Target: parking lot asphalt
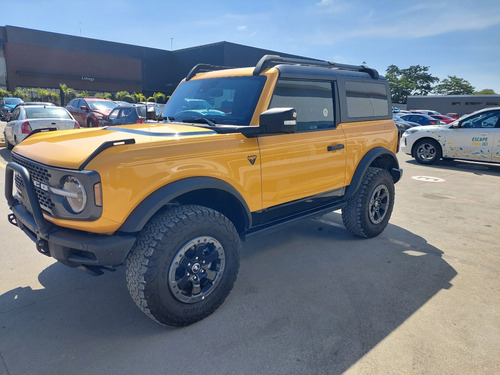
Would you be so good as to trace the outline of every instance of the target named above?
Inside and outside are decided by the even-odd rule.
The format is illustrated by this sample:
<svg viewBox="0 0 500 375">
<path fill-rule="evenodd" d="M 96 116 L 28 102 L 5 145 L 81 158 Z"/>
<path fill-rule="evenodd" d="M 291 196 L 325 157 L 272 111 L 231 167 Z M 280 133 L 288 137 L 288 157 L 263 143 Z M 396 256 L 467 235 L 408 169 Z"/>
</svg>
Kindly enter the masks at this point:
<svg viewBox="0 0 500 375">
<path fill-rule="evenodd" d="M 344 229 L 338 212 L 296 223 L 278 231 L 250 239 L 243 247 L 240 273 L 233 290 L 223 305 L 211 316 L 191 326 L 179 329 L 165 328 L 151 321 L 138 310 L 128 295 L 123 268 L 96 278 L 64 266 L 36 252 L 34 245 L 19 229 L 7 223 L 8 208 L 4 199 L 0 200 L 1 259 L 0 264 L 0 375 L 59 374 L 437 374 L 500 374 L 500 214 L 500 165 L 454 161 L 443 161 L 431 166 L 421 166 L 402 153 L 397 155 L 404 170 L 403 179 L 396 186 L 396 204 L 390 224 L 380 236 L 369 240 L 353 237 Z M 10 152 L 0 146 L 0 173 L 3 177 Z M 0 189 L 4 191 L 4 178 L 0 176 Z"/>
</svg>

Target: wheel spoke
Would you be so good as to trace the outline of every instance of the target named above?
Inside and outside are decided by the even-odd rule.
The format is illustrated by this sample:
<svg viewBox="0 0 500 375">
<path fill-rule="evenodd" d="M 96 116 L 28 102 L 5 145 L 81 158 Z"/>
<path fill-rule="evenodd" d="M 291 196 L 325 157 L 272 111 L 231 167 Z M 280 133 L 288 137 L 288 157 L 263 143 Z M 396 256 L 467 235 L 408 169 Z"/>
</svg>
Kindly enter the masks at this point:
<svg viewBox="0 0 500 375">
<path fill-rule="evenodd" d="M 217 275 L 217 272 L 210 269 L 204 267 L 205 273 L 206 273 L 205 278 L 211 282 L 213 282 L 215 279 Z"/>
<path fill-rule="evenodd" d="M 189 285 L 190 281 L 189 280 L 189 275 L 188 277 L 186 273 L 181 279 L 177 281 L 177 285 L 180 290 L 186 290 L 186 289 Z"/>
<path fill-rule="evenodd" d="M 194 295 L 200 294 L 201 292 L 201 288 L 199 279 L 195 282 L 193 282 L 192 286 L 192 290 L 191 294 Z"/>
</svg>

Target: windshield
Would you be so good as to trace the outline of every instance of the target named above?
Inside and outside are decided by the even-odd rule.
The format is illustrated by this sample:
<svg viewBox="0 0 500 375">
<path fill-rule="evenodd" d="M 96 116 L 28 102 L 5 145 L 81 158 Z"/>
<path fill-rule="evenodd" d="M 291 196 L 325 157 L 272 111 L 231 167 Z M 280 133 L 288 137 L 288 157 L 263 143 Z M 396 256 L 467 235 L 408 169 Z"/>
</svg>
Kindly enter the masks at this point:
<svg viewBox="0 0 500 375">
<path fill-rule="evenodd" d="M 110 111 L 115 108 L 117 104 L 111 101 L 93 101 L 87 100 L 87 102 L 91 109 L 101 111 Z"/>
<path fill-rule="evenodd" d="M 162 113 L 162 117 L 170 121 L 189 122 L 202 122 L 206 120 L 215 124 L 249 125 L 256 105 L 266 78 L 262 76 L 247 76 L 243 77 L 227 77 L 187 81 L 181 83 L 167 103 Z"/>
<path fill-rule="evenodd" d="M 16 105 L 20 103 L 23 103 L 23 100 L 19 98 L 5 98 L 4 100 L 5 104 L 10 105 Z"/>
<path fill-rule="evenodd" d="M 53 107 L 52 106 L 48 107 L 33 107 L 27 106 L 25 108 L 26 114 L 26 118 L 29 119 L 55 118 L 64 119 L 72 119 L 68 111 L 63 108 Z"/>
</svg>

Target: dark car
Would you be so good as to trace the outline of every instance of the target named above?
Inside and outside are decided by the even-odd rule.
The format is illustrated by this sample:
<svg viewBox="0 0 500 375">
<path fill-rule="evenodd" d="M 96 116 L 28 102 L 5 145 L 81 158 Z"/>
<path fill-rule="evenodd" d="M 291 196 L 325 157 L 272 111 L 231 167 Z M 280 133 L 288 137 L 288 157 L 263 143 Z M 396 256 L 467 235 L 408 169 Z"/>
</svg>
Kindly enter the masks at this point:
<svg viewBox="0 0 500 375">
<path fill-rule="evenodd" d="M 106 99 L 96 98 L 75 98 L 65 107 L 79 123 L 83 127 L 95 127 L 103 125 L 106 118 L 117 105 L 115 102 Z"/>
<path fill-rule="evenodd" d="M 393 120 L 400 134 L 405 133 L 403 132 L 407 130 L 410 128 L 415 126 L 419 126 L 420 124 L 403 120 L 401 117 L 394 115 L 393 116 Z"/>
<path fill-rule="evenodd" d="M 413 114 L 409 114 L 401 116 L 399 117 L 406 121 L 417 123 L 421 125 L 434 125 L 445 124 L 441 122 L 441 121 L 430 116 L 425 114 L 421 114 L 411 113 Z"/>
<path fill-rule="evenodd" d="M 4 97 L 0 102 L 0 115 L 3 121 L 7 115 L 13 111 L 16 106 L 17 105 L 24 102 L 22 99 L 13 97 Z"/>
<path fill-rule="evenodd" d="M 146 105 L 141 105 L 130 104 L 128 105 L 121 105 L 113 109 L 107 118 L 104 123 L 107 125 L 122 125 L 129 124 L 142 123 L 146 121 Z M 150 107 L 149 111 L 153 111 L 153 107 Z"/>
<path fill-rule="evenodd" d="M 455 118 L 452 118 L 448 116 L 444 115 L 432 115 L 430 116 L 445 123 L 446 124 L 450 123 L 456 120 Z"/>
</svg>

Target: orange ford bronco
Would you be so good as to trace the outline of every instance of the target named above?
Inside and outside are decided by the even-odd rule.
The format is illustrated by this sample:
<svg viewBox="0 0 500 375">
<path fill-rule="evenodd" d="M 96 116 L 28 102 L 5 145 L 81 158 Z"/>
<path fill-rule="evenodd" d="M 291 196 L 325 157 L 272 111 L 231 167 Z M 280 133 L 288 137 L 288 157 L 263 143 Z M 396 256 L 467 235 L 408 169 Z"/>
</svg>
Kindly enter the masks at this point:
<svg viewBox="0 0 500 375">
<path fill-rule="evenodd" d="M 204 318 L 217 309 L 230 292 L 238 274 L 240 242 L 246 236 L 295 220 L 341 209 L 343 221 L 348 231 L 360 237 L 372 237 L 381 233 L 388 223 L 394 205 L 394 185 L 403 174 L 397 162 L 398 132 L 393 122 L 388 83 L 377 71 L 366 66 L 343 65 L 330 62 L 265 55 L 253 68 L 230 69 L 203 64 L 197 65 L 179 85 L 165 107 L 159 122 L 117 127 L 113 126 L 33 134 L 14 148 L 6 170 L 6 197 L 12 212 L 8 219 L 34 241 L 38 251 L 67 265 L 98 274 L 125 264 L 128 289 L 137 306 L 152 319 L 164 325 L 184 326 Z"/>
</svg>

